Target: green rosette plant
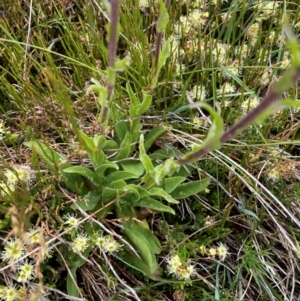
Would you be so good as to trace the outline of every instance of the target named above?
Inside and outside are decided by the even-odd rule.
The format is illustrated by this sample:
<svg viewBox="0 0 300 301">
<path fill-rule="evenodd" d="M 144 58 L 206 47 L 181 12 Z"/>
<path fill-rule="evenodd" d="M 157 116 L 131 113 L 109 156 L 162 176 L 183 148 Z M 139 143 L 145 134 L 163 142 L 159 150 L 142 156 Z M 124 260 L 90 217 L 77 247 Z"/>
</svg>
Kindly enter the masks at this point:
<svg viewBox="0 0 300 301">
<path fill-rule="evenodd" d="M 82 210 L 97 219 L 106 219 L 111 214 L 118 219 L 122 226 L 121 235 L 134 248 L 126 248 L 119 258 L 131 267 L 153 278 L 160 275 L 156 256 L 161 250 L 160 241 L 150 229 L 147 221 L 139 216 L 139 210 L 143 208 L 151 212 L 176 214 L 172 206 L 178 204 L 179 200 L 200 192 L 206 189 L 210 182 L 208 178 L 187 182 L 185 170 L 173 161 L 174 151 L 162 149 L 151 152 L 151 147 L 159 137 L 171 129 L 159 126 L 149 130 L 142 127 L 141 116 L 146 113 L 152 104 L 152 92 L 157 85 L 159 73 L 169 56 L 171 39 L 167 40 L 161 50 L 158 48 L 156 53 L 153 76 L 149 83 L 150 90 L 142 89 L 140 99 L 131 88 L 130 83 L 126 83 L 125 89 L 129 100 L 129 110 L 125 114 L 118 109 L 121 105 L 114 96 L 113 91 L 115 84 L 117 72 L 126 68 L 126 60 L 116 61 L 116 45 L 119 32 L 118 26 L 117 1 L 111 1 L 110 9 L 111 13 L 111 21 L 108 29 L 109 37 L 109 65 L 107 69 L 107 86 L 103 86 L 98 80 L 92 78 L 91 84 L 86 93 L 95 92 L 98 96 L 99 115 L 98 119 L 101 129 L 100 134 L 90 136 L 80 130 L 76 122 L 71 104 L 64 99 L 66 109 L 69 113 L 71 120 L 71 127 L 79 142 L 79 149 L 87 154 L 90 162 L 89 166 L 75 166 L 69 162 L 67 158 L 50 147 L 46 144 L 39 141 L 29 141 L 24 144 L 44 160 L 48 169 L 59 174 L 62 178 L 62 184 L 69 190 L 79 196 L 80 200 L 70 207 L 75 211 Z M 86 262 L 79 255 L 77 260 L 73 258 L 69 265 L 71 274 L 69 278 L 68 292 L 73 295 L 78 295 L 76 284 L 72 284 L 76 278 L 76 270 Z M 160 15 L 157 28 L 159 40 L 167 24 L 168 17 L 165 5 L 160 1 Z M 114 128 L 114 134 L 111 138 L 104 134 L 108 126 Z M 58 81 L 49 73 L 50 78 L 58 89 Z M 88 258 L 91 248 L 84 251 L 84 256 Z M 94 235 L 92 228 L 86 232 L 90 236 Z"/>
</svg>

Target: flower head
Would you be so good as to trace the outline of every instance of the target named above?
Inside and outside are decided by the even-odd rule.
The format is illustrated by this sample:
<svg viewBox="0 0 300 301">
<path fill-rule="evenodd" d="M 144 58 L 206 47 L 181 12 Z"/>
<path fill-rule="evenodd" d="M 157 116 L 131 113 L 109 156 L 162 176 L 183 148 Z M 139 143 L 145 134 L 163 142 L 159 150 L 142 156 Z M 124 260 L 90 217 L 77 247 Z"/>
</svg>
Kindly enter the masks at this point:
<svg viewBox="0 0 300 301">
<path fill-rule="evenodd" d="M 205 100 L 207 93 L 207 91 L 206 91 L 204 86 L 202 85 L 195 85 L 194 87 L 193 85 L 192 91 L 193 95 L 194 95 L 196 96 L 192 98 L 196 98 L 196 99 L 201 101 Z"/>
<path fill-rule="evenodd" d="M 122 247 L 113 237 L 109 237 L 103 242 L 102 247 L 103 251 L 108 253 L 110 254 L 120 251 L 118 250 Z"/>
<path fill-rule="evenodd" d="M 73 215 L 69 214 L 66 215 L 62 218 L 66 219 L 66 222 L 63 224 L 69 225 L 71 227 L 76 227 L 74 228 L 78 227 L 80 221 L 81 220 L 77 218 Z"/>
<path fill-rule="evenodd" d="M 196 28 L 202 25 L 206 25 L 205 24 L 208 19 L 209 15 L 209 13 L 198 9 L 194 9 L 191 13 L 188 18 L 189 22 Z"/>
<path fill-rule="evenodd" d="M 21 166 L 15 169 L 18 179 L 24 183 L 26 183 L 30 181 L 32 177 L 33 173 L 29 167 L 27 166 Z"/>
<path fill-rule="evenodd" d="M 227 66 L 228 71 L 236 76 L 240 76 L 241 75 L 241 71 L 238 66 L 238 63 L 237 62 L 233 62 L 232 64 Z M 231 75 L 227 73 L 223 70 L 223 76 L 226 78 L 230 79 L 231 77 Z"/>
<path fill-rule="evenodd" d="M 4 173 L 5 176 L 7 180 L 7 184 L 11 187 L 15 187 L 18 183 L 20 181 L 24 183 L 26 183 L 31 179 L 32 175 L 32 173 L 28 167 L 22 166 L 21 167 L 15 168 L 11 170 L 12 169 L 6 169 Z"/>
<path fill-rule="evenodd" d="M 220 259 L 221 260 L 223 261 L 227 257 L 229 253 L 228 252 L 228 247 L 224 244 L 220 243 L 218 247 L 217 248 L 217 253 Z"/>
<path fill-rule="evenodd" d="M 196 273 L 195 270 L 194 266 L 190 264 L 186 265 L 185 266 L 180 268 L 177 273 L 177 278 L 184 280 L 190 280 L 191 277 Z"/>
<path fill-rule="evenodd" d="M 289 54 L 288 53 L 284 53 L 284 55 L 280 65 L 282 69 L 285 69 L 290 65 L 291 61 L 289 57 Z"/>
<path fill-rule="evenodd" d="M 107 238 L 101 235 L 96 238 L 94 244 L 95 242 L 95 244 L 98 248 L 102 248 L 102 247 L 105 242 Z"/>
<path fill-rule="evenodd" d="M 149 7 L 150 5 L 148 0 L 140 0 L 139 3 L 139 5 L 140 9 L 144 9 Z"/>
<path fill-rule="evenodd" d="M 2 293 L 0 297 L 2 297 L 0 298 L 6 301 L 13 301 L 19 298 L 19 294 L 17 288 L 14 286 L 9 286 L 5 288 Z"/>
<path fill-rule="evenodd" d="M 201 245 L 199 248 L 200 253 L 203 257 L 207 252 L 207 249 L 205 245 Z"/>
<path fill-rule="evenodd" d="M 3 196 L 10 195 L 8 194 L 12 191 L 15 191 L 15 186 L 16 188 L 15 184 L 12 184 L 8 182 L 9 183 L 0 182 L 0 187 L 1 195 Z"/>
<path fill-rule="evenodd" d="M 86 250 L 86 249 L 89 245 L 89 241 L 88 237 L 84 234 L 80 234 L 73 240 L 72 244 L 73 250 L 76 252 L 82 252 Z"/>
<path fill-rule="evenodd" d="M 18 282 L 26 283 L 27 282 L 34 277 L 34 267 L 33 263 L 27 261 L 22 265 L 19 268 Z"/>
<path fill-rule="evenodd" d="M 5 133 L 5 126 L 3 121 L 1 119 L 0 124 L 0 140 L 2 140 Z"/>
<path fill-rule="evenodd" d="M 44 245 L 46 246 L 42 246 L 44 247 L 40 249 L 40 251 L 39 255 L 42 261 L 48 258 L 51 258 L 53 254 L 54 251 L 55 250 L 48 245 Z"/>
<path fill-rule="evenodd" d="M 7 184 L 8 183 L 12 185 L 16 185 L 18 181 L 18 178 L 16 172 L 9 169 L 6 169 L 4 173 L 5 176 L 7 180 Z"/>
<path fill-rule="evenodd" d="M 27 234 L 28 239 L 29 240 L 25 242 L 30 245 L 40 244 L 41 242 L 41 233 L 40 235 L 41 229 L 38 227 L 37 229 L 33 229 L 33 228 L 28 230 L 26 234 Z"/>
<path fill-rule="evenodd" d="M 241 106 L 241 110 L 245 113 L 246 113 L 250 110 L 254 108 L 258 105 L 260 101 L 259 97 L 255 96 L 254 97 L 250 97 L 245 100 L 242 104 Z"/>
<path fill-rule="evenodd" d="M 18 259 L 24 255 L 25 251 L 23 242 L 19 239 L 12 239 L 6 243 L 4 247 L 4 251 L 2 252 L 1 256 L 4 261 L 14 261 Z"/>
<path fill-rule="evenodd" d="M 150 4 L 153 3 L 149 0 L 139 0 L 139 7 L 141 10 L 145 10 L 145 9 L 150 7 Z M 159 1 L 157 1 L 155 0 L 154 3 L 155 4 Z"/>
<path fill-rule="evenodd" d="M 219 60 L 217 61 L 221 64 L 225 64 L 229 46 L 227 44 L 217 43 L 216 44 L 216 45 L 212 51 L 212 55 L 215 60 Z"/>
<path fill-rule="evenodd" d="M 241 57 L 242 59 L 246 59 L 249 55 L 249 48 L 247 44 L 246 43 L 242 43 L 244 44 L 235 47 L 235 53 L 236 55 Z"/>
<path fill-rule="evenodd" d="M 185 280 L 189 280 L 195 273 L 195 269 L 193 265 L 189 263 L 191 262 L 190 261 L 184 262 L 180 259 L 178 255 L 174 255 L 176 256 L 171 256 L 167 261 L 168 265 L 167 268 L 170 274 L 174 274 L 178 279 Z"/>
<path fill-rule="evenodd" d="M 278 166 L 271 166 L 271 167 L 268 172 L 267 175 L 268 179 L 273 182 L 276 182 L 280 180 L 281 176 L 281 174 L 277 167 Z"/>
<path fill-rule="evenodd" d="M 256 22 L 254 23 L 250 26 L 249 27 L 247 31 L 247 36 L 248 34 L 249 39 L 257 39 L 258 33 L 260 29 L 260 24 Z"/>
<path fill-rule="evenodd" d="M 210 256 L 210 257 L 214 258 L 217 254 L 217 249 L 215 247 L 211 247 L 208 251 L 208 253 Z"/>
<path fill-rule="evenodd" d="M 260 83 L 260 84 L 265 85 L 269 84 L 271 80 L 269 71 L 267 70 L 265 71 L 261 74 L 261 75 L 259 79 Z"/>
<path fill-rule="evenodd" d="M 195 30 L 194 30 L 192 25 L 190 21 L 187 17 L 188 16 L 181 16 L 179 20 L 180 20 L 181 30 L 184 34 L 185 35 L 193 35 L 193 34 Z"/>
<path fill-rule="evenodd" d="M 266 20 L 273 16 L 276 16 L 278 12 L 278 8 L 280 4 L 275 1 L 270 1 L 268 2 L 262 2 L 256 5 L 256 6 L 260 12 L 260 17 L 259 15 L 260 20 Z"/>
<path fill-rule="evenodd" d="M 167 260 L 169 273 L 174 274 L 172 273 L 176 273 L 176 271 L 180 268 L 182 264 L 181 260 L 178 255 L 174 255 L 176 256 L 172 256 L 168 259 Z"/>
<path fill-rule="evenodd" d="M 235 92 L 236 87 L 233 85 L 229 83 L 225 83 L 220 87 L 221 88 L 217 90 L 217 94 L 219 95 L 230 94 Z"/>
<path fill-rule="evenodd" d="M 34 271 L 34 266 L 32 262 L 27 261 L 19 267 L 19 271 L 24 273 L 25 274 L 27 275 L 25 276 L 32 276 L 32 275 Z"/>
</svg>

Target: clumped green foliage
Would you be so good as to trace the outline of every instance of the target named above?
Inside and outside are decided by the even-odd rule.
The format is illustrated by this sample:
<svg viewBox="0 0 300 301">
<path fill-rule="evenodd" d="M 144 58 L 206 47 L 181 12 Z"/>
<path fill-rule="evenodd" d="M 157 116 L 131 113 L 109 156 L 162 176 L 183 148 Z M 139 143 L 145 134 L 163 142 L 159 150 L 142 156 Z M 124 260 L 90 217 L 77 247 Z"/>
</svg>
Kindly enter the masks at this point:
<svg viewBox="0 0 300 301">
<path fill-rule="evenodd" d="M 68 3 L 61 1 L 22 3 L 14 0 L 8 7 L 15 14 L 7 14 L 8 4 L 0 4 L 1 115 L 0 136 L 2 161 L 0 207 L 2 238 L 0 298 L 4 300 L 72 299 L 81 300 L 171 300 L 294 300 L 300 293 L 297 279 L 299 267 L 299 190 L 297 81 L 300 76 L 300 62 L 297 15 L 300 9 L 292 2 L 262 1 L 165 1 L 111 1 L 107 3 L 76 1 Z"/>
</svg>

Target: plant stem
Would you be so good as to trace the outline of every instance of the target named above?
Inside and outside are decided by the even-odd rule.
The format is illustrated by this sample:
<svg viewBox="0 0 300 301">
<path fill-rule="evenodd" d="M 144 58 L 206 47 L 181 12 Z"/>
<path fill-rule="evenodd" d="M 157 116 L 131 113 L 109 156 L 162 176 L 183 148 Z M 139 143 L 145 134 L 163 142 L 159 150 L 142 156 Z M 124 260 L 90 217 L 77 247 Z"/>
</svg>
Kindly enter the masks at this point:
<svg viewBox="0 0 300 301">
<path fill-rule="evenodd" d="M 251 111 L 243 118 L 222 134 L 220 140 L 221 144 L 233 139 L 240 131 L 249 125 L 253 123 L 256 118 L 273 103 L 278 100 L 285 90 L 288 88 L 300 78 L 300 66 L 296 65 L 291 67 L 286 73 L 279 81 L 279 82 L 272 86 L 269 92 L 261 102 L 258 106 Z M 206 147 L 204 147 L 192 154 L 187 158 L 183 159 L 179 159 L 177 162 L 180 166 L 194 161 L 213 150 L 210 145 L 206 145 Z"/>
</svg>

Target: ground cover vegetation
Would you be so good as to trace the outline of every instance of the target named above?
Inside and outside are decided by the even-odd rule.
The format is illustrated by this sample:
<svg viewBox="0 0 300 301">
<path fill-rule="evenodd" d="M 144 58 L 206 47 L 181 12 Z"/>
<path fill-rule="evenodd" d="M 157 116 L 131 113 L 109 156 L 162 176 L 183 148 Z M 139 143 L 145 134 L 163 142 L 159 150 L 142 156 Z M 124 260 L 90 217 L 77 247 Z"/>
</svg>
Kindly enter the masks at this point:
<svg viewBox="0 0 300 301">
<path fill-rule="evenodd" d="M 199 1 L 109 1 L 31 1 L 11 0 L 0 4 L 0 115 L 0 229 L 1 233 L 0 300 L 229 300 L 297 300 L 300 296 L 299 269 L 300 248 L 299 119 L 298 82 L 300 66 L 298 4 L 291 1 Z"/>
</svg>

